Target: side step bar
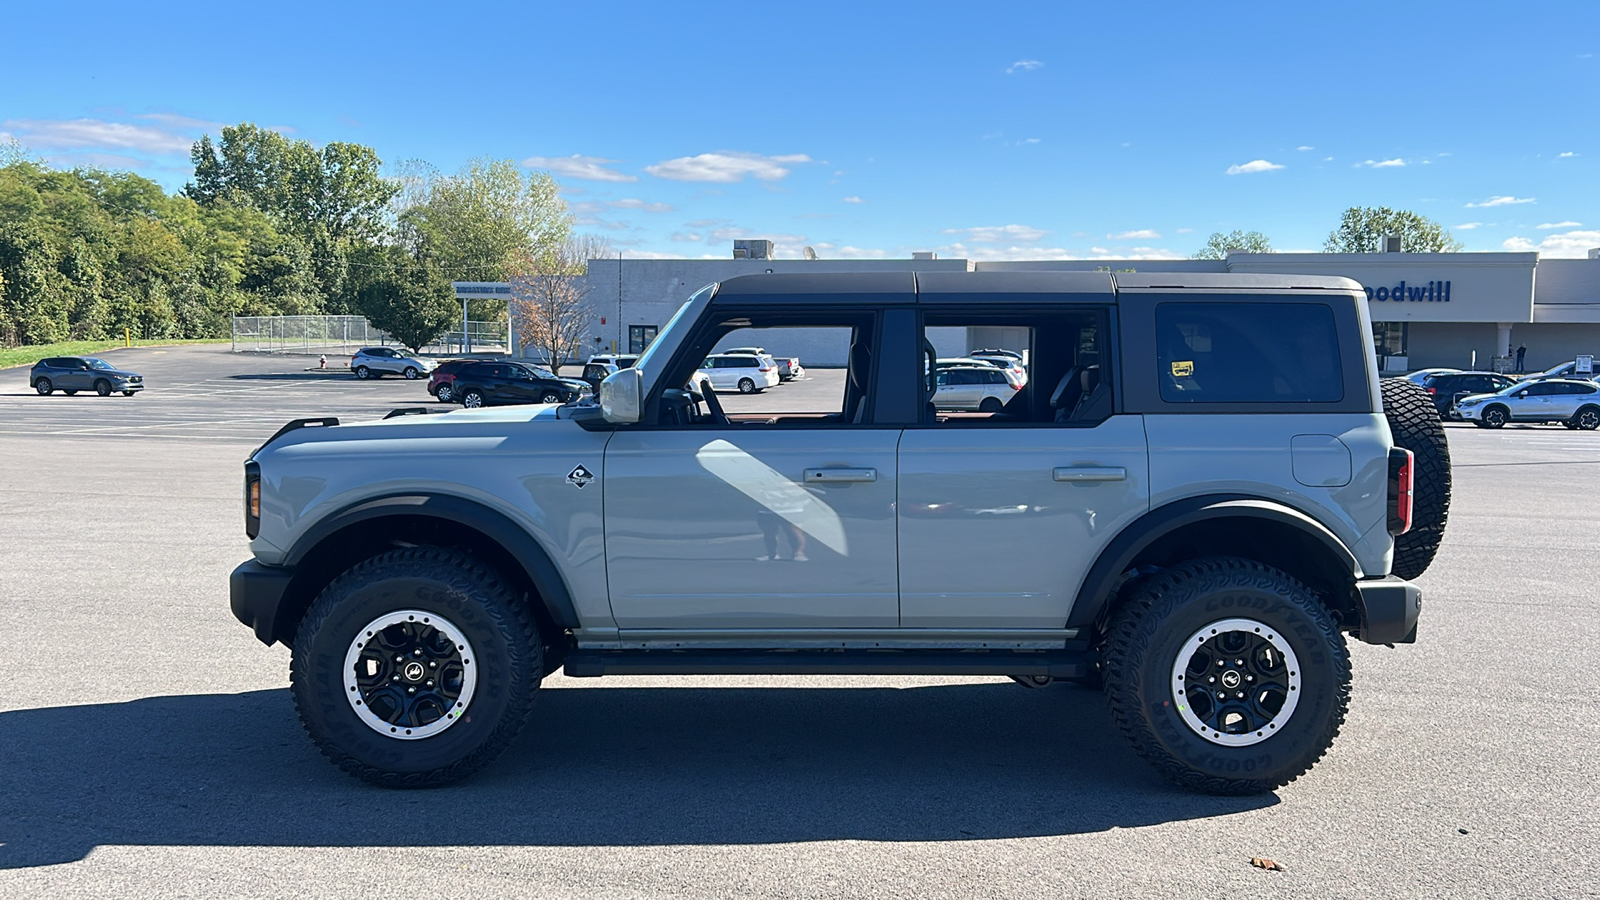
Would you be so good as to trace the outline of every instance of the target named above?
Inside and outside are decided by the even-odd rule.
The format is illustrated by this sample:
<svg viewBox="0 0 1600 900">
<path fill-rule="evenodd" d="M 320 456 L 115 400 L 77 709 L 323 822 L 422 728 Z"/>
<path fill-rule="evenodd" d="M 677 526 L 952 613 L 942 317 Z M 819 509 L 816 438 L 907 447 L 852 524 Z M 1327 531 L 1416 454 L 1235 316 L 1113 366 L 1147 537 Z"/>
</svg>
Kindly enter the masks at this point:
<svg viewBox="0 0 1600 900">
<path fill-rule="evenodd" d="M 1044 676 L 1065 680 L 1088 677 L 1093 658 L 1085 651 L 1023 651 L 831 650 L 571 650 L 564 659 L 564 673 L 569 676 L 697 674 L 704 675 L 961 675 Z"/>
</svg>

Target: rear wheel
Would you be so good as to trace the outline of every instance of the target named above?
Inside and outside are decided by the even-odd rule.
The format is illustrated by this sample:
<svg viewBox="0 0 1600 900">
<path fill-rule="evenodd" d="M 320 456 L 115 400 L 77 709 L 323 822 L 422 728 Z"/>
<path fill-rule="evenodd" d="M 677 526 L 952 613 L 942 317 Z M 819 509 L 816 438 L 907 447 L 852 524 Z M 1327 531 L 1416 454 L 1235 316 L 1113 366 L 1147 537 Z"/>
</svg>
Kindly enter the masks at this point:
<svg viewBox="0 0 1600 900">
<path fill-rule="evenodd" d="M 1347 648 L 1334 620 L 1315 593 L 1285 573 L 1251 560 L 1215 558 L 1181 564 L 1156 574 L 1136 586 L 1113 617 L 1104 652 L 1105 690 L 1114 720 L 1135 751 L 1179 786 L 1211 794 L 1253 794 L 1279 788 L 1310 769 L 1327 751 L 1342 724 L 1348 705 L 1351 675 Z"/>
<path fill-rule="evenodd" d="M 1004 406 L 998 398 L 990 397 L 984 399 L 980 404 L 978 411 L 991 414 L 1000 412 Z"/>
<path fill-rule="evenodd" d="M 403 372 L 404 377 L 408 380 L 415 380 L 420 374 L 418 369 L 408 365 Z"/>
<path fill-rule="evenodd" d="M 542 674 L 541 648 L 528 608 L 497 574 L 469 556 L 438 548 L 416 547 L 388 552 L 356 565 L 325 588 L 306 614 L 294 642 L 291 672 L 292 693 L 303 725 L 321 751 L 345 771 L 368 782 L 391 787 L 431 787 L 462 779 L 499 756 L 523 727 Z"/>
<path fill-rule="evenodd" d="M 354 369 L 354 373 L 357 378 L 364 380 L 368 379 L 372 376 L 372 372 L 370 368 L 364 365 L 359 365 Z"/>
<path fill-rule="evenodd" d="M 1410 531 L 1395 538 L 1393 574 L 1409 580 L 1423 574 L 1434 559 L 1445 529 L 1452 492 L 1451 463 L 1447 438 L 1431 396 L 1419 386 L 1401 379 L 1389 379 L 1381 382 L 1384 410 L 1395 444 L 1414 454 L 1413 524 Z"/>
<path fill-rule="evenodd" d="M 112 387 L 110 382 L 102 379 L 95 382 L 94 387 L 97 394 L 102 397 L 109 396 L 112 392 Z"/>
<path fill-rule="evenodd" d="M 35 389 L 38 394 L 42 396 L 49 396 L 54 390 L 53 384 L 49 378 L 38 378 L 35 384 Z"/>
<path fill-rule="evenodd" d="M 1569 427 L 1573 427 L 1583 430 L 1595 430 L 1600 427 L 1600 408 L 1590 406 L 1580 409 L 1569 423 Z"/>
<path fill-rule="evenodd" d="M 741 378 L 737 384 L 739 392 L 747 394 L 754 393 L 756 390 L 755 382 L 749 378 Z"/>
</svg>

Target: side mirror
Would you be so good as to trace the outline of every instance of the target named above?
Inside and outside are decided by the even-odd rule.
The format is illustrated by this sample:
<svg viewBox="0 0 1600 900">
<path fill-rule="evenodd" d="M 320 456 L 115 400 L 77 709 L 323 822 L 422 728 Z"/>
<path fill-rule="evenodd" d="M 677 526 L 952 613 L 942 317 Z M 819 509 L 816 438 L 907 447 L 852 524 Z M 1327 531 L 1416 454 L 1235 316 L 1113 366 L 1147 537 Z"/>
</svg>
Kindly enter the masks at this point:
<svg viewBox="0 0 1600 900">
<path fill-rule="evenodd" d="M 640 420 L 642 412 L 642 374 L 639 369 L 629 368 L 620 370 L 606 377 L 600 384 L 599 401 L 605 421 L 612 424 L 636 424 Z"/>
<path fill-rule="evenodd" d="M 1517 392 L 1514 396 L 1517 398 L 1526 398 L 1529 394 L 1528 390 L 1524 390 Z"/>
</svg>

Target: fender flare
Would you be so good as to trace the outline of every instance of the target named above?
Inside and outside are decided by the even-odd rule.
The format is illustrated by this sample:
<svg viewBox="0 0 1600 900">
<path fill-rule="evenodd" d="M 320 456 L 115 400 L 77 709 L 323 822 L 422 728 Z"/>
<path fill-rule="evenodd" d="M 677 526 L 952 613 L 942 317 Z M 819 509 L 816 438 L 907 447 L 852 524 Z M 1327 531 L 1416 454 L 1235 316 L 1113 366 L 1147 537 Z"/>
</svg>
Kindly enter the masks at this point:
<svg viewBox="0 0 1600 900">
<path fill-rule="evenodd" d="M 1150 511 L 1123 530 L 1102 552 L 1089 571 L 1075 599 L 1066 628 L 1081 628 L 1094 625 L 1109 603 L 1122 575 L 1139 554 L 1160 539 L 1182 528 L 1202 521 L 1229 518 L 1244 518 L 1270 521 L 1291 527 L 1312 538 L 1327 550 L 1340 568 L 1357 580 L 1362 575 L 1359 563 L 1342 541 L 1318 521 L 1297 509 L 1275 501 L 1241 495 L 1215 494 L 1178 500 Z"/>
<path fill-rule="evenodd" d="M 576 628 L 580 623 L 567 585 L 548 553 L 534 537 L 504 514 L 479 502 L 453 495 L 424 492 L 408 492 L 363 500 L 322 518 L 295 541 L 283 563 L 295 567 L 316 547 L 329 536 L 358 523 L 393 516 L 427 517 L 453 522 L 475 530 L 497 543 L 515 559 L 537 591 L 552 619 L 561 627 Z"/>
</svg>

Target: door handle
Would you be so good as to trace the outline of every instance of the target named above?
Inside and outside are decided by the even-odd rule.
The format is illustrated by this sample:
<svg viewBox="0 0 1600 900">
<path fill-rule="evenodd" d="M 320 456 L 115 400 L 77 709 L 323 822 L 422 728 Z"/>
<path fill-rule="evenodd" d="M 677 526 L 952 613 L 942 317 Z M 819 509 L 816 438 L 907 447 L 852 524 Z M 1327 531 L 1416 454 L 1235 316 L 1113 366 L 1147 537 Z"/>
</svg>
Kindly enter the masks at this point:
<svg viewBox="0 0 1600 900">
<path fill-rule="evenodd" d="M 1085 466 L 1075 466 L 1073 467 L 1056 467 L 1053 471 L 1053 479 L 1058 482 L 1085 483 L 1119 481 L 1127 480 L 1127 473 L 1125 467 Z"/>
<path fill-rule="evenodd" d="M 873 482 L 877 481 L 877 470 L 873 468 L 808 468 L 803 471 L 803 481 L 808 484 L 828 484 Z"/>
</svg>

